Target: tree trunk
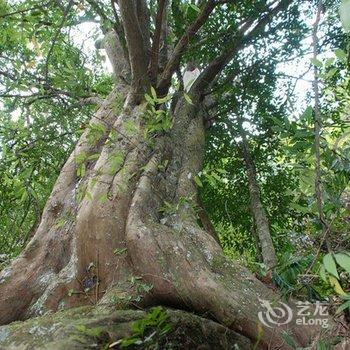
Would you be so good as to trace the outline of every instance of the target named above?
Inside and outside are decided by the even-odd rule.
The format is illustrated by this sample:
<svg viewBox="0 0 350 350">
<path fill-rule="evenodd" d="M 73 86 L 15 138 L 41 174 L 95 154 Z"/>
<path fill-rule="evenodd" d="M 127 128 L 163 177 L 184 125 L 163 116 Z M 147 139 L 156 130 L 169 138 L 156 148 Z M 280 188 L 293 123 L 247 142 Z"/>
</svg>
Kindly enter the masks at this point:
<svg viewBox="0 0 350 350">
<path fill-rule="evenodd" d="M 315 158 L 315 198 L 319 219 L 322 226 L 322 239 L 324 242 L 328 252 L 331 252 L 331 246 L 328 237 L 331 230 L 324 213 L 324 202 L 321 157 L 321 143 L 323 124 L 320 106 L 319 76 L 318 67 L 315 64 L 313 68 L 314 77 L 313 81 L 314 103 L 314 130 L 315 138 L 314 136 Z M 317 4 L 317 10 L 315 24 L 314 22 L 312 35 L 313 59 L 317 61 L 318 51 L 318 40 L 317 33 L 322 12 L 323 4 L 321 0 L 319 0 Z"/>
<path fill-rule="evenodd" d="M 197 190 L 193 177 L 201 170 L 204 144 L 204 131 L 199 96 L 192 94 L 193 106 L 180 97 L 173 114 L 173 125 L 171 133 L 164 133 L 153 140 L 144 137 L 144 121 L 145 103 L 135 107 L 122 108 L 127 92 L 126 87 L 118 86 L 92 119 L 63 168 L 45 208 L 37 231 L 25 250 L 0 276 L 0 323 L 5 324 L 54 311 L 90 304 L 108 304 L 112 298 L 120 308 L 133 306 L 167 305 L 204 314 L 255 342 L 262 348 L 277 346 L 288 349 L 282 337 L 282 331 L 288 329 L 299 345 L 307 345 L 314 330 L 296 326 L 292 323 L 274 328 L 261 324 L 257 313 L 264 310 L 260 300 L 276 301 L 280 298 L 254 277 L 249 271 L 226 258 L 215 238 L 199 226 L 197 220 Z"/>
<path fill-rule="evenodd" d="M 239 124 L 240 134 L 242 138 L 242 146 L 243 156 L 246 168 L 250 197 L 250 206 L 259 246 L 257 246 L 257 250 L 260 250 L 263 262 L 269 270 L 273 269 L 276 265 L 276 256 L 275 251 L 271 237 L 267 215 L 261 200 L 259 184 L 258 185 L 255 164 L 250 152 L 247 138 L 241 122 Z"/>
</svg>

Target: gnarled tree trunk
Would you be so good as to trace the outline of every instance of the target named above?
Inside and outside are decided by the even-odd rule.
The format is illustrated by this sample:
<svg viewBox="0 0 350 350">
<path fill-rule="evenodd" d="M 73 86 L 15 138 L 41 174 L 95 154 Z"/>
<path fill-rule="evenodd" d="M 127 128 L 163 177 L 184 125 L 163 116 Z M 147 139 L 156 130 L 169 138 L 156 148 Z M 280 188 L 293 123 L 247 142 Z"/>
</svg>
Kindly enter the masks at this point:
<svg viewBox="0 0 350 350">
<path fill-rule="evenodd" d="M 44 211 L 41 224 L 27 248 L 13 264 L 2 272 L 0 288 L 1 294 L 0 315 L 2 324 L 43 314 L 47 312 L 81 305 L 108 302 L 114 297 L 122 304 L 139 303 L 144 306 L 162 304 L 208 314 L 221 323 L 253 340 L 261 339 L 261 345 L 281 344 L 280 331 L 259 325 L 258 313 L 262 308 L 259 300 L 278 300 L 278 296 L 253 277 L 247 270 L 225 258 L 220 246 L 214 238 L 198 226 L 196 211 L 197 192 L 193 176 L 201 170 L 204 141 L 204 130 L 198 101 L 193 97 L 194 105 L 190 105 L 181 97 L 174 111 L 174 124 L 171 133 L 157 138 L 156 147 L 148 147 L 141 126 L 131 135 L 129 126 L 131 121 L 140 126 L 145 105 L 122 111 L 117 116 L 115 111 L 116 101 L 123 98 L 123 87 L 110 94 L 109 99 L 98 111 L 63 168 Z M 303 330 L 290 330 L 302 344 L 307 344 L 309 337 Z M 92 130 L 102 124 L 104 131 L 97 140 L 93 140 Z M 77 167 L 82 166 L 82 153 L 87 170 L 82 178 L 77 177 Z"/>
<path fill-rule="evenodd" d="M 294 322 L 272 328 L 259 322 L 258 311 L 265 311 L 260 300 L 278 301 L 280 297 L 271 291 L 244 268 L 226 258 L 216 239 L 198 225 L 197 206 L 197 189 L 193 178 L 201 170 L 204 147 L 204 130 L 201 106 L 204 91 L 239 48 L 267 22 L 272 14 L 286 7 L 289 1 L 283 1 L 272 9 L 245 37 L 238 35 L 236 41 L 203 72 L 193 85 L 189 93 L 192 103 L 181 93 L 174 94 L 171 113 L 173 124 L 169 130 L 153 135 L 144 132 L 148 124 L 145 117 L 148 106 L 143 100 L 144 92 L 150 89 L 144 60 L 146 53 L 143 20 L 143 7 L 132 10 L 135 2 L 119 0 L 129 54 L 132 80 L 130 86 L 119 84 L 97 111 L 62 169 L 44 210 L 40 224 L 34 236 L 24 251 L 0 276 L 0 323 L 5 324 L 50 312 L 90 304 L 108 304 L 112 300 L 120 307 L 166 305 L 202 314 L 243 335 L 262 348 L 272 347 L 289 348 L 282 338 L 282 331 L 288 329 L 299 345 L 308 345 L 314 330 L 295 326 Z M 181 56 L 189 40 L 205 21 L 218 2 L 208 1 L 194 24 L 176 46 L 158 81 L 157 91 L 161 97 L 168 92 L 171 75 L 178 69 Z"/>
</svg>

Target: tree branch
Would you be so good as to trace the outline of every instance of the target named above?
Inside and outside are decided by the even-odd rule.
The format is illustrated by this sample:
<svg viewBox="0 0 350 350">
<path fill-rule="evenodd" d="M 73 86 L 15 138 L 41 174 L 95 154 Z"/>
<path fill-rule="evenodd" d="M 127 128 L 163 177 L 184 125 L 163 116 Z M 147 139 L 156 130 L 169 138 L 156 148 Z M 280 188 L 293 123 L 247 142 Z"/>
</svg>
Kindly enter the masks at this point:
<svg viewBox="0 0 350 350">
<path fill-rule="evenodd" d="M 84 105 L 95 104 L 99 106 L 102 105 L 105 100 L 105 99 L 102 98 L 97 96 L 93 96 L 89 97 L 81 98 L 78 103 L 78 104 L 82 106 Z"/>
<path fill-rule="evenodd" d="M 137 103 L 142 97 L 149 83 L 147 71 L 147 53 L 145 52 L 144 41 L 137 15 L 135 2 L 131 0 L 119 0 L 119 4 L 124 30 L 129 51 L 129 58 L 132 75 L 132 87 L 133 97 L 132 95 L 133 102 Z"/>
<path fill-rule="evenodd" d="M 203 7 L 199 15 L 195 21 L 190 25 L 175 47 L 172 55 L 167 63 L 160 80 L 157 86 L 157 89 L 161 95 L 167 94 L 171 81 L 172 76 L 179 66 L 181 58 L 188 45 L 188 44 L 198 31 L 205 23 L 212 12 L 218 3 L 214 0 L 209 0 Z"/>
<path fill-rule="evenodd" d="M 112 28 L 116 34 L 122 49 L 125 61 L 129 64 L 129 54 L 126 42 L 125 33 L 122 25 L 119 18 L 116 8 L 116 0 L 110 0 L 114 19 L 114 21 L 109 18 L 102 7 L 97 1 L 93 0 L 86 0 L 90 5 L 95 12 L 101 19 L 101 29 L 104 34 L 106 39 Z M 113 45 L 113 43 L 110 44 Z"/>
<path fill-rule="evenodd" d="M 330 251 L 330 246 L 329 242 L 327 238 L 327 233 L 331 230 L 326 220 L 323 209 L 324 203 L 322 186 L 323 188 L 321 169 L 321 145 L 320 140 L 323 127 L 322 118 L 320 108 L 320 97 L 319 88 L 318 69 L 316 65 L 314 65 L 314 77 L 313 86 L 315 103 L 314 104 L 314 120 L 315 142 L 315 156 L 316 160 L 315 165 L 315 195 L 317 206 L 318 213 L 320 222 L 321 222 L 324 242 L 326 242 L 327 250 Z M 318 0 L 316 19 L 313 28 L 312 38 L 313 40 L 312 44 L 313 48 L 313 58 L 317 61 L 318 51 L 318 39 L 317 35 L 320 19 L 321 21 L 321 14 L 323 7 L 322 0 Z"/>
<path fill-rule="evenodd" d="M 114 17 L 114 22 L 113 27 L 119 39 L 121 45 L 123 49 L 124 55 L 126 62 L 129 62 L 129 53 L 126 41 L 124 29 L 120 21 L 116 8 L 117 0 L 111 0 L 111 4 Z"/>
<path fill-rule="evenodd" d="M 15 75 L 12 74 L 5 71 L 0 70 L 0 75 L 5 76 L 7 78 L 15 81 L 17 79 Z"/>
<path fill-rule="evenodd" d="M 146 0 L 135 0 L 136 4 L 136 12 L 139 24 L 141 30 L 141 34 L 143 39 L 143 44 L 146 55 L 147 63 L 147 67 L 149 63 L 149 57 L 151 49 L 150 44 L 150 15 L 148 7 Z"/>
<path fill-rule="evenodd" d="M 0 18 L 5 18 L 11 16 L 13 16 L 19 14 L 24 14 L 24 13 L 32 11 L 38 9 L 43 9 L 48 6 L 52 2 L 50 1 L 47 2 L 43 4 L 37 5 L 30 8 L 28 8 L 7 13 L 0 15 Z"/>
<path fill-rule="evenodd" d="M 163 72 L 168 60 L 168 56 L 169 48 L 170 45 L 168 41 L 169 34 L 168 17 L 168 6 L 166 6 L 165 9 L 163 17 L 161 32 L 159 55 L 158 65 L 159 67 L 158 74 L 160 74 Z"/>
<path fill-rule="evenodd" d="M 108 17 L 101 7 L 99 5 L 97 1 L 93 0 L 86 0 L 93 10 L 101 19 L 101 29 L 103 33 L 103 34 L 107 34 L 109 30 L 109 28 L 108 28 L 111 23 L 110 19 Z"/>
<path fill-rule="evenodd" d="M 293 0 L 282 0 L 279 4 L 272 9 L 268 8 L 266 13 L 251 30 L 252 23 L 253 24 L 255 20 L 251 18 L 246 21 L 238 32 L 233 35 L 232 40 L 232 44 L 220 55 L 209 64 L 209 65 L 196 80 L 191 89 L 192 91 L 196 91 L 202 94 L 215 78 L 224 68 L 227 64 L 242 47 L 248 43 L 261 32 L 261 30 L 265 28 L 266 24 L 279 12 L 287 8 Z"/>
<path fill-rule="evenodd" d="M 149 70 L 150 80 L 152 85 L 156 85 L 158 70 L 159 54 L 161 34 L 162 34 L 162 29 L 163 19 L 165 11 L 167 0 L 158 0 L 158 9 L 155 22 L 155 32 L 153 38 L 153 42 L 151 52 L 150 68 Z"/>
<path fill-rule="evenodd" d="M 61 32 L 61 30 L 67 18 L 68 14 L 74 3 L 74 0 L 70 0 L 67 6 L 64 11 L 62 19 L 59 25 L 59 27 L 53 39 L 47 55 L 44 70 L 45 81 L 47 82 L 48 81 L 49 61 L 53 51 L 55 45 Z"/>
<path fill-rule="evenodd" d="M 0 97 L 5 98 L 11 98 L 24 100 L 28 99 L 28 101 L 22 103 L 28 107 L 29 106 L 39 100 L 54 98 L 61 98 L 64 96 L 78 101 L 76 105 L 81 106 L 91 104 L 95 104 L 99 106 L 102 105 L 105 100 L 99 96 L 89 95 L 78 96 L 71 92 L 58 89 L 51 86 L 46 85 L 45 88 L 46 93 L 44 95 L 40 92 L 34 92 L 30 94 L 25 95 L 19 94 L 12 94 L 6 93 L 0 94 Z"/>
</svg>

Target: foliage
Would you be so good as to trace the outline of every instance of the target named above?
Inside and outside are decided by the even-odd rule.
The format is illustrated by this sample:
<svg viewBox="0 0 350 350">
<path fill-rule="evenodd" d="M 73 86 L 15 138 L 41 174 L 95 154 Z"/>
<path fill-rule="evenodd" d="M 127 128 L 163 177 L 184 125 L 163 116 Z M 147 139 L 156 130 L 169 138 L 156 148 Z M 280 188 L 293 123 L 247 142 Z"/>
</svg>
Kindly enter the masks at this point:
<svg viewBox="0 0 350 350">
<path fill-rule="evenodd" d="M 249 146 L 257 171 L 257 177 L 263 202 L 269 218 L 272 237 L 279 257 L 279 263 L 273 274 L 275 284 L 287 294 L 302 294 L 311 299 L 320 299 L 333 293 L 331 285 L 318 277 L 322 259 L 326 252 L 315 200 L 315 181 L 314 116 L 312 95 L 308 92 L 305 99 L 308 105 L 303 111 L 296 113 L 298 100 L 293 92 L 295 85 L 289 78 L 287 86 L 278 70 L 279 59 L 288 61 L 294 54 L 299 63 L 307 49 L 292 40 L 288 50 L 276 49 L 276 43 L 268 45 L 268 39 L 260 50 L 278 52 L 278 57 L 271 52 L 267 59 L 262 59 L 262 53 L 231 62 L 233 73 L 237 64 L 241 65 L 239 78 L 233 75 L 217 90 L 220 104 L 207 140 L 206 167 L 212 169 L 225 169 L 224 182 L 216 183 L 198 181 L 202 197 L 212 219 L 215 223 L 225 252 L 233 258 L 245 259 L 245 264 L 255 271 L 266 271 L 258 262 L 258 254 L 254 237 L 247 177 L 242 154 L 242 139 L 237 125 L 240 120 L 247 134 Z M 310 62 L 319 68 L 322 85 L 321 107 L 324 124 L 322 139 L 321 165 L 324 184 L 324 211 L 331 228 L 326 236 L 333 250 L 340 252 L 349 250 L 348 218 L 349 164 L 350 159 L 348 129 L 349 92 L 348 63 L 345 36 L 340 33 L 339 22 L 330 21 L 337 16 L 338 6 L 327 3 L 326 18 L 321 28 L 322 34 L 330 44 L 323 45 L 321 58 Z M 294 21 L 294 33 L 303 36 L 306 29 L 302 23 Z M 348 277 L 343 274 L 337 284 L 346 286 Z M 283 85 L 283 95 L 278 94 Z M 302 6 L 298 10 L 304 12 Z"/>
<path fill-rule="evenodd" d="M 151 86 L 151 92 L 152 96 L 146 93 L 145 97 L 147 105 L 146 113 L 144 117 L 145 121 L 145 138 L 149 140 L 151 139 L 151 137 L 160 132 L 165 132 L 170 130 L 172 126 L 172 119 L 170 113 L 167 109 L 160 108 L 161 105 L 171 100 L 172 96 L 170 95 L 160 98 L 158 98 L 155 89 Z"/>
<path fill-rule="evenodd" d="M 165 335 L 171 330 L 171 326 L 168 322 L 169 317 L 164 309 L 160 307 L 155 307 L 150 310 L 142 319 L 135 321 L 132 325 L 132 336 L 122 339 L 120 346 L 122 348 L 133 348 L 138 347 L 143 349 L 152 344 L 159 341 Z"/>
<path fill-rule="evenodd" d="M 103 62 L 99 53 L 87 55 L 75 41 L 74 32 L 79 24 L 89 18 L 93 19 L 91 12 L 85 13 L 81 3 L 73 4 L 73 8 L 61 9 L 60 2 L 50 1 L 44 2 L 31 0 L 29 1 L 13 2 L 0 1 L 0 21 L 1 25 L 0 44 L 0 99 L 0 213 L 0 252 L 12 256 L 17 255 L 30 237 L 38 224 L 43 208 L 58 174 L 79 135 L 80 131 L 93 112 L 93 107 L 81 103 L 82 99 L 94 95 L 105 96 L 112 86 L 112 80 L 102 69 Z M 94 35 L 98 38 L 98 30 Z"/>
</svg>

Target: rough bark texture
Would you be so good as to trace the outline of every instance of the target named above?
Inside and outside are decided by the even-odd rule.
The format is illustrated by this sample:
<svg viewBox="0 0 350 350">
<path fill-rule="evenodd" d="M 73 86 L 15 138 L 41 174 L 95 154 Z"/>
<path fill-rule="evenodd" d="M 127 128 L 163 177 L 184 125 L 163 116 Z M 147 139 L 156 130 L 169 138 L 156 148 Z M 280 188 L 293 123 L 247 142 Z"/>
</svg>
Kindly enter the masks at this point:
<svg viewBox="0 0 350 350">
<path fill-rule="evenodd" d="M 243 156 L 246 168 L 250 197 L 250 207 L 253 218 L 255 229 L 255 233 L 258 238 L 258 245 L 257 249 L 261 251 L 262 260 L 266 267 L 270 270 L 276 266 L 276 256 L 270 232 L 269 224 L 266 212 L 260 197 L 260 189 L 257 180 L 256 168 L 250 152 L 247 138 L 241 124 L 240 125 L 240 132 L 242 139 L 242 146 Z"/>
<path fill-rule="evenodd" d="M 112 307 L 84 307 L 61 312 L 55 314 L 29 320 L 25 322 L 17 322 L 7 326 L 0 327 L 0 349 L 16 350 L 47 349 L 53 350 L 66 349 L 101 349 L 112 344 L 114 349 L 120 348 L 120 340 L 136 335 L 132 328 L 136 321 L 141 321 L 147 318 L 148 312 L 137 310 L 116 310 Z M 248 350 L 252 348 L 252 344 L 249 339 L 215 322 L 184 311 L 168 309 L 162 309 L 165 316 L 165 323 L 156 322 L 152 325 L 147 327 L 143 335 L 138 336 L 139 345 L 132 348 L 143 349 L 186 349 L 190 350 L 197 349 L 235 349 Z M 165 326 L 169 326 L 170 330 L 162 334 Z"/>
<path fill-rule="evenodd" d="M 105 49 L 113 70 L 114 78 L 119 81 L 130 82 L 130 68 L 129 61 L 125 58 L 121 43 L 120 42 L 115 31 L 111 31 L 105 35 L 103 42 L 103 48 Z"/>
<path fill-rule="evenodd" d="M 226 258 L 216 240 L 198 225 L 196 211 L 197 191 L 193 176 L 201 170 L 204 141 L 204 128 L 196 96 L 191 96 L 195 105 L 190 105 L 181 97 L 175 110 L 172 133 L 158 136 L 155 146 L 149 147 L 141 126 L 144 105 L 128 110 L 120 110 L 125 94 L 122 88 L 115 91 L 98 111 L 63 168 L 44 211 L 41 223 L 35 235 L 20 257 L 1 273 L 0 286 L 0 319 L 2 324 L 84 304 L 103 304 L 116 299 L 119 307 L 137 303 L 141 305 L 169 305 L 206 314 L 222 324 L 254 341 L 259 339 L 262 348 L 271 344 L 282 346 L 281 327 L 276 330 L 261 325 L 258 318 L 258 311 L 263 309 L 259 300 L 279 300 L 278 296 L 253 277 L 250 272 Z M 295 328 L 291 322 L 290 331 L 300 344 L 308 344 L 311 335 L 303 330 Z M 80 154 L 84 154 L 86 172 L 82 178 L 76 177 L 77 168 L 82 166 Z M 104 131 L 94 140 L 92 130 L 96 124 L 104 125 Z M 131 120 L 136 128 L 130 128 Z"/>
<path fill-rule="evenodd" d="M 148 87 L 149 81 L 147 73 L 148 63 L 149 39 L 148 16 L 147 7 L 143 0 L 134 1 L 126 0 L 119 0 L 119 6 L 124 27 L 125 35 L 128 48 L 132 79 L 132 84 L 133 94 L 131 95 L 133 102 L 139 102 L 143 97 Z"/>
<path fill-rule="evenodd" d="M 257 313 L 265 311 L 260 300 L 279 301 L 280 297 L 255 278 L 249 271 L 224 256 L 220 246 L 202 215 L 198 215 L 197 189 L 193 178 L 201 170 L 204 150 L 204 126 L 201 107 L 204 91 L 244 41 L 240 38 L 236 48 L 231 47 L 200 76 L 189 92 L 191 104 L 178 92 L 172 106 L 172 128 L 155 134 L 147 132 L 151 116 L 146 117 L 147 104 L 142 99 L 149 86 L 148 68 L 149 24 L 145 1 L 118 0 L 128 48 L 131 71 L 131 87 L 117 86 L 97 111 L 62 169 L 42 215 L 41 223 L 26 249 L 12 264 L 0 273 L 0 325 L 86 304 L 92 307 L 109 305 L 112 300 L 115 308 L 121 309 L 136 306 L 166 305 L 195 312 L 217 321 L 232 335 L 239 333 L 243 342 L 246 338 L 261 348 L 289 349 L 282 336 L 282 330 L 288 331 L 298 344 L 305 346 L 310 342 L 314 330 L 291 322 L 284 326 L 269 327 L 260 322 Z M 189 38 L 180 39 L 158 82 L 160 96 L 168 91 L 170 78 L 178 66 L 183 52 L 187 46 Z M 186 31 L 193 37 L 219 2 L 207 1 L 194 24 Z M 272 15 L 288 6 L 289 0 L 284 0 L 261 19 L 248 35 L 252 35 L 266 24 Z M 109 316 L 117 323 L 119 315 Z"/>
</svg>

